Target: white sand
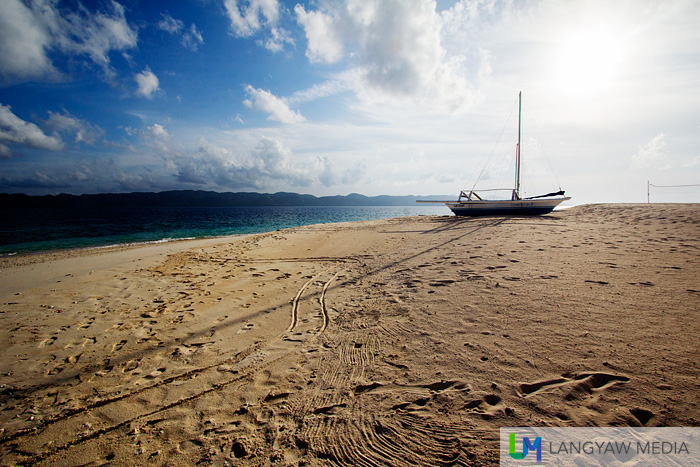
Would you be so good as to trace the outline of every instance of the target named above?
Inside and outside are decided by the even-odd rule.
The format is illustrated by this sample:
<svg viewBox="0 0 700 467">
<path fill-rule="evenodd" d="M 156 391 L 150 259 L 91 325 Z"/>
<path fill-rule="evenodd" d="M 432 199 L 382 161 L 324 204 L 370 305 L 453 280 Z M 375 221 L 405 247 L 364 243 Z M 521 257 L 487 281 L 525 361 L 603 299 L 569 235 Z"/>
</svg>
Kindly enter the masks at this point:
<svg viewBox="0 0 700 467">
<path fill-rule="evenodd" d="M 254 236 L 4 259 L 0 273 L 0 464 L 51 465 L 496 465 L 499 426 L 634 426 L 698 426 L 700 309 L 700 207 L 696 205 L 591 205 L 533 218 L 483 218 L 425 217 L 305 227 Z"/>
</svg>

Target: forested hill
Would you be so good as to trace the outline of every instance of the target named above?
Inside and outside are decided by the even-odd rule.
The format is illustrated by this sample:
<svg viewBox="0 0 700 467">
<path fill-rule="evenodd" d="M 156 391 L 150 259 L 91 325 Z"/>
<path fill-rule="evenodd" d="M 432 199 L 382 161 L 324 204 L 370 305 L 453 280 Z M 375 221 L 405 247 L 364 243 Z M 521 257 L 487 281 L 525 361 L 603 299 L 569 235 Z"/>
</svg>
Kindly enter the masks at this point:
<svg viewBox="0 0 700 467">
<path fill-rule="evenodd" d="M 417 200 L 442 200 L 450 198 L 443 196 L 390 196 L 386 195 L 370 197 L 358 194 L 352 194 L 344 196 L 331 196 L 317 197 L 312 195 L 282 192 L 271 194 L 247 192 L 223 193 L 208 191 L 167 191 L 158 193 L 148 192 L 71 195 L 67 194 L 36 196 L 0 193 L 0 208 L 67 208 L 126 207 L 194 207 L 279 206 L 402 206 L 415 205 Z"/>
</svg>

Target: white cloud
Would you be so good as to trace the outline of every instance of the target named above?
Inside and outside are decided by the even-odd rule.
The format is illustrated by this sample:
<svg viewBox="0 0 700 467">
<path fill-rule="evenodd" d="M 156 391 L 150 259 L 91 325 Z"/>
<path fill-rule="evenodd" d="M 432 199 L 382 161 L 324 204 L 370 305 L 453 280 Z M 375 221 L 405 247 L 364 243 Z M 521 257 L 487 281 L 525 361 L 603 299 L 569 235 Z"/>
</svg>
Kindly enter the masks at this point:
<svg viewBox="0 0 700 467">
<path fill-rule="evenodd" d="M 314 85 L 310 88 L 293 93 L 286 101 L 291 105 L 297 105 L 333 95 L 349 90 L 346 83 L 342 80 L 338 79 L 333 79 Z"/>
<path fill-rule="evenodd" d="M 427 110 L 438 112 L 461 110 L 473 101 L 474 91 L 465 78 L 464 57 L 459 54 L 448 54 L 442 44 L 442 18 L 435 12 L 435 3 L 419 0 L 388 0 L 380 2 L 349 1 L 344 3 L 320 2 L 319 10 L 309 11 L 298 5 L 295 10 L 299 24 L 303 26 L 307 39 L 307 56 L 311 62 L 332 63 L 346 61 L 351 66 L 345 76 L 351 79 L 347 82 L 364 102 L 378 103 L 411 100 L 421 103 Z"/>
<path fill-rule="evenodd" d="M 185 183 L 238 190 L 251 188 L 260 190 L 273 188 L 278 188 L 281 184 L 285 186 L 309 186 L 314 180 L 315 166 L 292 163 L 292 151 L 278 140 L 265 137 L 260 137 L 255 148 L 237 154 L 223 146 L 202 140 L 192 155 L 176 155 L 171 161 L 175 169 L 177 181 Z"/>
<path fill-rule="evenodd" d="M 334 63 L 339 61 L 343 58 L 345 52 L 342 41 L 334 24 L 334 18 L 319 11 L 309 11 L 308 13 L 302 5 L 297 4 L 294 10 L 297 16 L 297 21 L 304 28 L 308 43 L 306 55 L 311 63 Z"/>
<path fill-rule="evenodd" d="M 140 137 L 149 147 L 158 149 L 160 151 L 168 151 L 172 149 L 168 144 L 172 137 L 171 135 L 163 125 L 155 123 L 153 125 L 147 126 L 145 130 L 128 127 L 123 128 L 124 130 L 129 136 Z"/>
<path fill-rule="evenodd" d="M 190 28 L 186 29 L 182 20 L 175 19 L 168 14 L 164 13 L 161 20 L 157 24 L 158 28 L 171 34 L 171 35 L 182 34 L 181 43 L 184 47 L 191 49 L 193 51 L 197 51 L 199 46 L 204 43 L 202 35 L 194 23 L 190 25 Z"/>
<path fill-rule="evenodd" d="M 170 150 L 170 148 L 168 144 L 171 138 L 171 136 L 165 128 L 161 125 L 156 123 L 146 128 L 146 131 L 141 134 L 147 142 L 154 147 L 163 152 L 166 152 Z"/>
<path fill-rule="evenodd" d="M 150 135 L 154 138 L 160 140 L 168 140 L 171 136 L 163 126 L 159 124 L 154 124 L 148 128 L 146 133 Z"/>
<path fill-rule="evenodd" d="M 85 55 L 101 68 L 107 78 L 112 78 L 115 72 L 110 65 L 109 54 L 114 51 L 124 51 L 137 46 L 137 33 L 126 21 L 123 7 L 117 2 L 108 3 L 109 7 L 106 11 L 92 12 L 83 7 L 73 11 L 61 10 L 55 2 L 37 0 L 26 5 L 19 0 L 6 0 L 0 10 L 0 74 L 5 82 L 14 83 L 34 79 L 53 80 L 62 78 L 61 74 L 54 66 L 48 54 L 58 51 L 71 55 Z"/>
<path fill-rule="evenodd" d="M 181 32 L 184 27 L 184 23 L 180 20 L 175 19 L 167 13 L 163 13 L 161 21 L 156 24 L 158 28 L 171 34 L 175 34 Z"/>
<path fill-rule="evenodd" d="M 632 167 L 636 169 L 645 169 L 649 168 L 658 169 L 662 168 L 667 162 L 668 153 L 666 149 L 667 143 L 663 140 L 667 137 L 666 133 L 660 133 L 657 135 L 644 145 L 638 147 L 638 152 L 632 156 Z"/>
<path fill-rule="evenodd" d="M 273 52 L 279 52 L 283 50 L 285 44 L 289 44 L 293 45 L 294 42 L 289 33 L 289 32 L 282 28 L 274 27 L 270 29 L 270 34 L 268 38 L 263 42 L 264 47 Z"/>
<path fill-rule="evenodd" d="M 106 66 L 110 63 L 108 55 L 111 51 L 125 50 L 136 46 L 137 40 L 137 33 L 125 22 L 124 7 L 113 1 L 111 14 L 100 13 L 90 16 L 81 17 L 75 14 L 69 16 L 72 20 L 70 32 L 76 40 L 65 42 L 65 50 L 88 54 L 96 63 Z"/>
<path fill-rule="evenodd" d="M 134 78 L 138 86 L 137 93 L 148 99 L 152 99 L 154 94 L 159 90 L 159 81 L 155 74 L 148 68 L 146 68 L 140 73 L 136 74 Z"/>
<path fill-rule="evenodd" d="M 13 154 L 10 148 L 6 145 L 2 143 L 0 143 L 0 159 L 4 159 L 12 157 Z"/>
<path fill-rule="evenodd" d="M 319 158 L 319 163 L 321 167 L 320 173 L 318 178 L 322 185 L 326 187 L 331 187 L 337 185 L 338 181 L 338 178 L 334 172 L 332 164 L 328 156 L 324 156 Z"/>
<path fill-rule="evenodd" d="M 239 0 L 225 0 L 225 6 L 234 33 L 240 37 L 248 37 L 257 32 L 266 25 L 275 25 L 279 17 L 279 5 L 277 0 L 252 0 L 239 2 Z"/>
<path fill-rule="evenodd" d="M 204 41 L 201 32 L 197 29 L 194 22 L 187 31 L 183 35 L 181 43 L 184 47 L 188 48 L 194 51 L 197 51 L 198 47 L 205 42 Z"/>
<path fill-rule="evenodd" d="M 696 156 L 692 156 L 688 154 L 684 157 L 678 154 L 674 154 L 669 150 L 667 140 L 669 134 L 661 132 L 645 144 L 638 147 L 638 151 L 631 157 L 631 168 L 636 169 L 669 170 L 670 169 L 688 169 L 700 165 L 700 155 Z"/>
<path fill-rule="evenodd" d="M 33 78 L 54 77 L 59 74 L 46 54 L 46 49 L 50 49 L 53 39 L 45 26 L 35 21 L 35 14 L 19 0 L 6 0 L 0 10 L 0 75 L 7 81 L 20 81 Z"/>
<path fill-rule="evenodd" d="M 63 148 L 63 143 L 59 137 L 49 136 L 44 133 L 37 125 L 23 120 L 18 117 L 12 112 L 11 107 L 0 104 L 0 154 L 4 157 L 9 157 L 12 155 L 11 146 L 16 144 L 41 149 L 56 151 Z"/>
<path fill-rule="evenodd" d="M 278 0 L 225 0 L 226 13 L 230 21 L 233 34 L 239 37 L 250 37 L 257 34 L 263 34 L 266 38 L 256 41 L 262 46 L 273 52 L 281 52 L 286 44 L 294 45 L 294 41 L 289 32 L 278 25 L 280 19 L 281 9 Z"/>
<path fill-rule="evenodd" d="M 284 98 L 277 97 L 268 91 L 254 88 L 248 84 L 245 89 L 249 97 L 244 103 L 248 108 L 260 110 L 269 114 L 268 119 L 288 124 L 292 124 L 304 122 L 305 118 L 300 114 L 290 109 L 288 101 Z"/>
<path fill-rule="evenodd" d="M 156 123 L 150 126 L 147 126 L 145 130 L 129 127 L 123 127 L 124 131 L 130 136 L 138 136 L 143 138 L 148 141 L 153 140 L 158 140 L 165 141 L 170 139 L 171 135 L 164 126 Z"/>
<path fill-rule="evenodd" d="M 74 142 L 78 143 L 82 142 L 93 145 L 98 139 L 104 135 L 104 131 L 100 127 L 76 118 L 66 111 L 63 113 L 56 113 L 49 111 L 49 117 L 45 123 L 45 127 L 54 132 L 59 133 L 74 135 Z"/>
<path fill-rule="evenodd" d="M 364 161 L 359 160 L 354 166 L 347 169 L 342 179 L 342 183 L 346 185 L 358 185 L 362 184 L 364 178 L 367 170 L 367 167 Z"/>
</svg>

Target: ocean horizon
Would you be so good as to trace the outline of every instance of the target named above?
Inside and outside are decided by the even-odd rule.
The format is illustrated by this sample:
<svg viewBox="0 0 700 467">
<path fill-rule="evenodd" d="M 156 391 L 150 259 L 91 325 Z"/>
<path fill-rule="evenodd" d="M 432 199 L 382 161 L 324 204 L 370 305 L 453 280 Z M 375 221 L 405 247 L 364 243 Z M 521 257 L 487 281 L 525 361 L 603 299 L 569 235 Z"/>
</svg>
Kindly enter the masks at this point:
<svg viewBox="0 0 700 467">
<path fill-rule="evenodd" d="M 0 231 L 0 256 L 5 256 L 63 250 L 93 248 L 130 244 L 149 243 L 261 233 L 314 224 L 372 220 L 422 215 L 451 215 L 449 209 L 443 205 L 419 205 L 415 206 L 275 206 L 253 207 L 129 207 L 0 209 L 3 221 Z"/>
</svg>

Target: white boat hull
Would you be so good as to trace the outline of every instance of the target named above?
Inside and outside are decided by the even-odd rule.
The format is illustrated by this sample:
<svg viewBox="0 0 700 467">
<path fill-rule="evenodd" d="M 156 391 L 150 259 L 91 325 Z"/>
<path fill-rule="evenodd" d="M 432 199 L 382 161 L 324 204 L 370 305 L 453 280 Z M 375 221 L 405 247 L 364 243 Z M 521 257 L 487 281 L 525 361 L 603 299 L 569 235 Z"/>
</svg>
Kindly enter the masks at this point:
<svg viewBox="0 0 700 467">
<path fill-rule="evenodd" d="M 546 214 L 550 212 L 562 202 L 571 199 L 570 197 L 558 197 L 560 198 L 515 200 L 469 200 L 449 202 L 444 202 L 456 216 L 482 216 L 505 215 L 537 215 Z"/>
</svg>

